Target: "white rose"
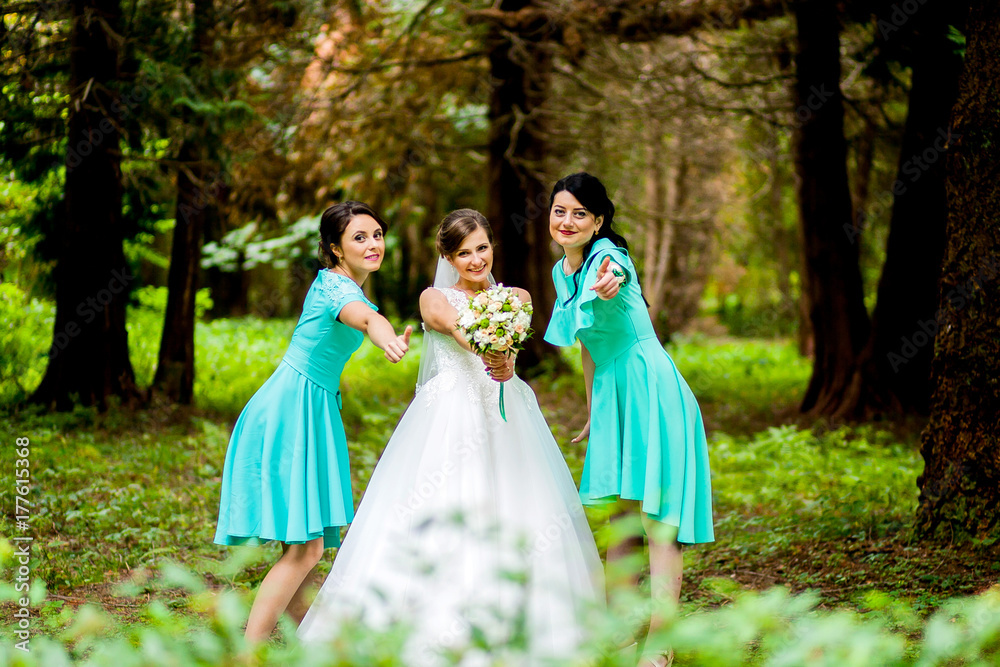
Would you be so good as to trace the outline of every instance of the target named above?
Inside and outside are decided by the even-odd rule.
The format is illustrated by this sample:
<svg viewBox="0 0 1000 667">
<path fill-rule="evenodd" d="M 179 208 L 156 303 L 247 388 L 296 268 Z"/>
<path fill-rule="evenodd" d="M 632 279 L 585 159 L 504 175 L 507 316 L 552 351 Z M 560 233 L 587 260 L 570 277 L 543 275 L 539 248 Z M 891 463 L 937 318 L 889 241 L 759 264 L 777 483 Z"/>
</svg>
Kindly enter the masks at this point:
<svg viewBox="0 0 1000 667">
<path fill-rule="evenodd" d="M 518 334 L 524 333 L 525 329 L 525 327 L 521 324 L 519 323 L 514 325 L 514 332 Z"/>
</svg>

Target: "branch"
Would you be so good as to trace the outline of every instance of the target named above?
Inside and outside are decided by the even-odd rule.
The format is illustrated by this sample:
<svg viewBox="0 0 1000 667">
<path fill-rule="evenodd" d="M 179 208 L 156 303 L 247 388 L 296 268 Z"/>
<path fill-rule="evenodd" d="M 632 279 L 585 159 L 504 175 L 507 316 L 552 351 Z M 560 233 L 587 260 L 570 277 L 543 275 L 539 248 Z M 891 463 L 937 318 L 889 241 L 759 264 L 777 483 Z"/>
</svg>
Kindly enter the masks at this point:
<svg viewBox="0 0 1000 667">
<path fill-rule="evenodd" d="M 408 38 L 429 11 L 440 0 L 428 0 L 413 16 L 410 22 L 405 28 L 376 59 L 372 65 L 368 66 L 358 79 L 345 90 L 333 97 L 331 101 L 340 102 L 348 97 L 365 83 L 368 73 L 378 68 L 404 39 Z"/>
<path fill-rule="evenodd" d="M 731 2 L 723 0 L 694 0 L 682 3 L 670 2 L 640 3 L 639 7 L 627 0 L 614 0 L 610 2 L 596 2 L 592 0 L 579 0 L 572 11 L 584 24 L 589 23 L 597 30 L 616 35 L 621 41 L 632 42 L 651 41 L 666 35 L 679 36 L 701 29 L 734 29 L 744 22 L 768 19 L 788 13 L 787 0 L 738 0 Z"/>
<path fill-rule="evenodd" d="M 333 71 L 351 74 L 363 74 L 390 69 L 396 67 L 430 67 L 461 62 L 485 56 L 489 53 L 485 49 L 448 57 L 409 61 L 403 60 L 387 62 L 376 62 L 364 67 L 339 67 L 331 63 L 327 67 Z"/>
<path fill-rule="evenodd" d="M 566 11 L 531 5 L 512 12 L 493 7 L 469 12 L 466 17 L 469 24 L 491 23 L 515 32 L 528 33 L 547 25 L 558 29 L 555 34 L 563 34 L 568 26 L 572 26 L 582 33 L 612 35 L 625 42 L 638 42 L 651 41 L 667 35 L 679 36 L 701 29 L 734 29 L 744 22 L 768 19 L 788 13 L 787 0 L 690 0 L 686 2 L 651 2 L 637 3 L 632 0 L 613 0 L 607 3 L 594 0 L 576 0 Z"/>
<path fill-rule="evenodd" d="M 789 74 L 780 74 L 774 76 L 740 82 L 727 81 L 712 75 L 699 67 L 694 63 L 693 59 L 689 59 L 688 66 L 695 72 L 703 78 L 724 88 L 731 88 L 740 89 L 750 87 L 768 86 L 769 85 L 786 81 L 794 77 Z"/>
</svg>

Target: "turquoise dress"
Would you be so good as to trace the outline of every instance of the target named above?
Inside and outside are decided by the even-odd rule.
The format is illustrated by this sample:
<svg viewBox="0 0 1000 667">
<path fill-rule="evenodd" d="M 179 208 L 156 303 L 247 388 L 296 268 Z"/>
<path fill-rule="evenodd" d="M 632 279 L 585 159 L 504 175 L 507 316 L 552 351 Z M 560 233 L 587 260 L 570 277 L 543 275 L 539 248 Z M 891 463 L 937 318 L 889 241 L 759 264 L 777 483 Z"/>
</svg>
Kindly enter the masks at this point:
<svg viewBox="0 0 1000 667">
<path fill-rule="evenodd" d="M 579 271 L 567 277 L 561 259 L 552 270 L 558 298 L 544 340 L 557 346 L 571 346 L 578 338 L 590 353 L 595 365 L 591 399 L 591 428 L 580 488 L 582 503 L 593 506 L 614 501 L 617 497 L 640 501 L 642 509 L 650 518 L 678 528 L 678 542 L 699 543 L 714 541 L 710 471 L 706 437 L 700 410 L 695 397 L 656 336 L 642 296 L 636 270 L 626 251 L 605 238 L 596 241 Z M 592 289 L 598 269 L 607 255 L 627 272 L 627 283 L 612 300 L 600 300 Z"/>
<path fill-rule="evenodd" d="M 340 546 L 340 527 L 351 523 L 354 512 L 347 443 L 341 416 L 340 378 L 344 365 L 363 342 L 363 334 L 336 319 L 345 304 L 358 300 L 377 310 L 352 279 L 329 270 L 321 270 L 305 297 L 302 313 L 280 366 L 250 399 L 236 422 L 228 448 L 223 475 L 216 544 L 259 544 L 272 540 L 298 545 L 323 536 L 325 548 Z"/>
</svg>

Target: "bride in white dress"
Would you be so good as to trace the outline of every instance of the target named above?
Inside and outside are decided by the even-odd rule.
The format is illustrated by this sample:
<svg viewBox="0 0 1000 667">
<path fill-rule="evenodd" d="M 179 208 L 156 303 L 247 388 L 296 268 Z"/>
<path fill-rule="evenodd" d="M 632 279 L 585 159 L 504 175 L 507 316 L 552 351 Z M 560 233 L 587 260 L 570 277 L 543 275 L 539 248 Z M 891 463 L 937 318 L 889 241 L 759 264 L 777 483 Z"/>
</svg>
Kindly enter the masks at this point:
<svg viewBox="0 0 1000 667">
<path fill-rule="evenodd" d="M 490 286 L 493 255 L 492 233 L 485 217 L 469 208 L 449 213 L 438 232 L 439 264 L 434 286 L 421 294 L 420 309 L 426 331 L 416 394 L 381 456 L 331 571 L 297 632 L 304 642 L 319 642 L 335 637 L 344 621 L 355 620 L 382 630 L 400 622 L 411 629 L 402 658 L 407 666 L 455 664 L 441 654 L 461 655 L 461 665 L 489 664 L 508 646 L 521 646 L 520 654 L 531 666 L 570 656 L 583 641 L 582 618 L 588 609 L 604 604 L 603 568 L 573 480 L 530 388 L 513 374 L 513 361 L 497 356 L 484 360 L 474 354 L 455 327 L 457 311 L 476 291 Z M 503 379 L 506 422 L 499 413 L 499 387 Z M 528 293 L 518 289 L 519 299 L 530 301 Z"/>
</svg>

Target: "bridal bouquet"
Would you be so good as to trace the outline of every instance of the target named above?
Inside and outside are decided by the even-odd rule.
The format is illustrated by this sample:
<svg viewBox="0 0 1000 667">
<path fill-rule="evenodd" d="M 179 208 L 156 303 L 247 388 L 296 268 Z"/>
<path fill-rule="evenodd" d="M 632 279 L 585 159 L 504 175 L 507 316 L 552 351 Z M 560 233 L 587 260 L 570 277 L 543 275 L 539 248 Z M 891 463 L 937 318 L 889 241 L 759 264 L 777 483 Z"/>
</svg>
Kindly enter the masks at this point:
<svg viewBox="0 0 1000 667">
<path fill-rule="evenodd" d="M 530 325 L 533 310 L 531 304 L 522 302 L 512 288 L 500 284 L 496 284 L 470 298 L 468 304 L 460 309 L 457 325 L 475 353 L 481 355 L 487 352 L 497 352 L 507 354 L 523 349 L 524 343 L 532 332 Z M 503 399 L 503 383 L 500 385 L 500 407 L 501 415 L 506 421 Z"/>
</svg>

